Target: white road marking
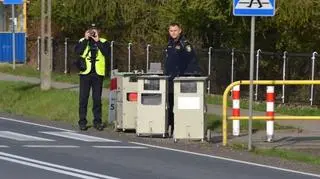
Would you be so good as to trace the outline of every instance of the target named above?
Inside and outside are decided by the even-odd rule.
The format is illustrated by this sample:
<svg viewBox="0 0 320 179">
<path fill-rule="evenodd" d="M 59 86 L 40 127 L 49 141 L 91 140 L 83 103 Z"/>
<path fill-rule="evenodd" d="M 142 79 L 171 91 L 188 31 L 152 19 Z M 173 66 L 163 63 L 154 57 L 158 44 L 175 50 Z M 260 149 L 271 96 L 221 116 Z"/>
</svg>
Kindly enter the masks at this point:
<svg viewBox="0 0 320 179">
<path fill-rule="evenodd" d="M 96 137 L 82 134 L 71 132 L 39 132 L 42 133 L 57 136 L 71 139 L 83 141 L 88 142 L 119 142 L 121 141 L 107 139 L 103 138 Z"/>
<path fill-rule="evenodd" d="M 35 148 L 78 148 L 81 146 L 67 145 L 25 145 L 22 147 Z"/>
<path fill-rule="evenodd" d="M 261 167 L 266 168 L 268 168 L 276 170 L 299 174 L 320 178 L 320 175 L 311 173 L 297 171 L 283 168 L 270 166 L 256 163 L 243 161 L 229 158 L 222 157 L 211 155 L 198 153 L 192 152 L 176 149 L 147 144 L 135 142 L 130 142 L 130 143 L 138 145 L 145 146 L 153 148 L 157 148 L 160 149 L 173 151 L 183 153 L 199 156 L 224 160 L 232 162 L 244 164 Z M 10 118 L 0 117 L 0 119 L 11 121 L 38 126 L 54 129 L 60 130 L 68 132 L 73 132 L 72 130 L 68 130 L 66 129 L 60 128 L 44 125 L 28 122 L 14 119 Z M 0 153 L 1 155 L 1 151 Z"/>
<path fill-rule="evenodd" d="M 147 144 L 136 142 L 129 142 L 129 143 L 153 148 L 157 148 L 159 149 L 172 151 L 182 153 L 188 154 L 205 157 L 211 158 L 228 161 L 238 163 L 255 166 L 272 169 L 276 170 L 283 171 L 291 173 L 299 174 L 303 175 L 316 177 L 320 178 L 320 175 L 306 172 L 302 172 L 288 169 L 277 167 L 266 165 L 250 162 L 243 161 L 234 159 L 217 156 L 199 153 L 182 150 L 165 147 L 158 146 L 154 145 Z"/>
<path fill-rule="evenodd" d="M 99 179 L 99 178 L 87 176 L 88 175 L 84 175 L 71 172 L 58 169 L 50 167 L 40 165 L 29 162 L 22 161 L 6 157 L 0 156 L 0 160 L 3 160 L 8 161 L 14 163 L 16 163 L 28 166 L 45 170 L 51 171 L 57 173 L 58 173 L 75 177 L 85 179 Z"/>
<path fill-rule="evenodd" d="M 147 147 L 137 146 L 91 146 L 95 148 L 99 148 L 114 149 L 149 149 Z"/>
<path fill-rule="evenodd" d="M 2 152 L 0 152 L 0 159 L 5 160 L 30 166 L 60 173 L 81 178 L 90 179 L 97 179 L 101 178 L 108 179 L 121 179 L 119 178 L 100 174 L 78 169 L 73 168 L 55 164 L 50 163 L 33 159 L 20 156 Z M 97 177 L 99 178 L 94 178 Z"/>
<path fill-rule="evenodd" d="M 53 129 L 59 130 L 72 132 L 72 130 L 69 130 L 61 128 L 51 126 L 38 124 L 36 123 L 29 122 L 15 119 L 3 117 L 0 117 L 0 119 L 8 121 L 21 123 L 26 124 L 32 125 L 35 126 L 43 127 Z"/>
<path fill-rule="evenodd" d="M 0 145 L 0 148 L 9 148 L 9 146 L 4 145 Z"/>
<path fill-rule="evenodd" d="M 8 131 L 0 131 L 0 136 L 1 138 L 5 138 L 19 141 L 54 141 L 54 140 L 38 137 L 33 136 L 29 135 L 22 134 L 14 132 Z"/>
</svg>

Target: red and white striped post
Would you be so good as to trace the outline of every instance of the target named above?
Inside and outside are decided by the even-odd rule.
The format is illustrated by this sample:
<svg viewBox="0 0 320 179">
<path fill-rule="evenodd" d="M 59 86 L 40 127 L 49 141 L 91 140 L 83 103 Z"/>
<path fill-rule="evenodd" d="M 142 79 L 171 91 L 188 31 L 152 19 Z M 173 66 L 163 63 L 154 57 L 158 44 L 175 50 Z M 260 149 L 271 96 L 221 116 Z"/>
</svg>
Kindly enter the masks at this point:
<svg viewBox="0 0 320 179">
<path fill-rule="evenodd" d="M 233 117 L 237 117 L 240 116 L 240 85 L 236 85 L 238 86 L 234 86 L 232 92 L 232 98 L 233 102 L 232 115 Z M 240 134 L 240 120 L 233 120 L 233 136 L 239 136 Z"/>
<path fill-rule="evenodd" d="M 266 125 L 266 127 L 267 141 L 270 142 L 272 141 L 274 134 L 274 118 L 273 118 L 275 113 L 274 112 L 274 105 L 275 97 L 274 90 L 274 86 L 267 86 L 266 103 L 266 115 L 272 117 L 272 118 L 267 120 Z"/>
</svg>

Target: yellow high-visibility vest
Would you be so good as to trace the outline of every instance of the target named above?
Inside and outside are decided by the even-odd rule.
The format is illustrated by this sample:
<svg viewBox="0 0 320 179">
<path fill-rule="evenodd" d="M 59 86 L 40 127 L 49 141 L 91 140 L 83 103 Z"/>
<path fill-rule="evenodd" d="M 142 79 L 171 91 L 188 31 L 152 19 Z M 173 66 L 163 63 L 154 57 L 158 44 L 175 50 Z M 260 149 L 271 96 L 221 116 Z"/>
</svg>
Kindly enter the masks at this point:
<svg viewBox="0 0 320 179">
<path fill-rule="evenodd" d="M 105 58 L 100 49 L 98 49 L 96 56 L 95 67 L 96 73 L 101 76 L 105 76 Z M 88 44 L 82 55 L 80 56 L 85 60 L 86 64 L 86 68 L 87 67 L 85 71 L 80 71 L 80 74 L 85 75 L 90 73 L 91 69 L 91 54 L 89 45 Z M 100 41 L 103 43 L 107 41 L 106 39 L 102 38 L 100 38 Z M 81 41 L 85 39 L 83 38 L 79 40 Z"/>
</svg>

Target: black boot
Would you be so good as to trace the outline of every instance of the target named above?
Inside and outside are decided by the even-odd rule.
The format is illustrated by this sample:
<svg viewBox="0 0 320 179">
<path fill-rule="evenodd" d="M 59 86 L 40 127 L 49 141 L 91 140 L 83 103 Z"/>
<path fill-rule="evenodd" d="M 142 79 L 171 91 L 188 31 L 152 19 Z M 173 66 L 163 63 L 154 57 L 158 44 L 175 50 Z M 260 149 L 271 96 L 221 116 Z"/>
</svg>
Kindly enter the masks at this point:
<svg viewBox="0 0 320 179">
<path fill-rule="evenodd" d="M 101 124 L 94 124 L 94 128 L 99 131 L 103 131 L 104 127 L 104 125 L 100 123 Z"/>
<path fill-rule="evenodd" d="M 82 131 L 85 131 L 89 128 L 85 125 L 79 125 L 79 129 Z"/>
</svg>

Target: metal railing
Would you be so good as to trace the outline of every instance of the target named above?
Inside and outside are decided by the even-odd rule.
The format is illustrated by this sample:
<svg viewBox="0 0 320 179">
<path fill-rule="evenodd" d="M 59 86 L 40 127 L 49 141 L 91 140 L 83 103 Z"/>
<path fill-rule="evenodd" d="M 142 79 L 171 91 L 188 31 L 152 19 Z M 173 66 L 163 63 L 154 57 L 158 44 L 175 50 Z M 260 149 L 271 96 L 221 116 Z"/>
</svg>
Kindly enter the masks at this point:
<svg viewBox="0 0 320 179">
<path fill-rule="evenodd" d="M 249 85 L 251 81 L 245 80 L 247 81 L 237 81 L 230 84 L 225 90 L 223 96 L 223 108 L 222 115 L 223 119 L 222 123 L 223 137 L 223 146 L 227 146 L 228 133 L 228 129 L 227 131 L 228 122 L 227 124 L 228 119 L 233 120 L 242 120 L 249 119 L 249 116 L 229 117 L 227 115 L 227 105 L 229 93 L 232 89 L 234 86 L 241 85 Z M 320 80 L 262 80 L 260 81 L 253 81 L 254 86 L 255 85 L 320 85 Z M 252 116 L 253 121 L 254 120 L 264 120 L 268 119 L 281 120 L 320 120 L 320 116 L 276 116 L 272 117 L 264 116 Z"/>
</svg>

